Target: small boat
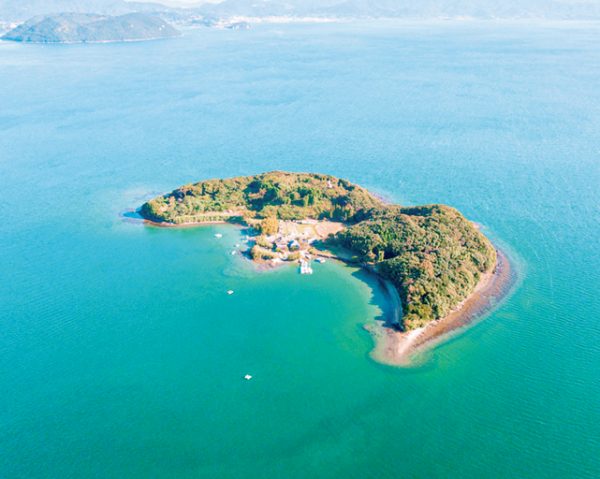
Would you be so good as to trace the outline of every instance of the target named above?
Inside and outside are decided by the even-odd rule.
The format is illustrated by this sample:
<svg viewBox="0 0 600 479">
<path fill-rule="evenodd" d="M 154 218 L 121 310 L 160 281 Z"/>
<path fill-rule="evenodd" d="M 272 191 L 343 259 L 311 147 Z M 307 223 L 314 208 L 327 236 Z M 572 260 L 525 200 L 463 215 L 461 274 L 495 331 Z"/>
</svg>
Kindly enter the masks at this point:
<svg viewBox="0 0 600 479">
<path fill-rule="evenodd" d="M 222 238 L 222 234 L 218 233 L 217 232 L 214 236 L 216 237 L 214 238 Z"/>
<path fill-rule="evenodd" d="M 252 375 L 246 374 L 244 377 L 245 380 L 250 380 L 252 379 Z"/>
<path fill-rule="evenodd" d="M 228 289 L 227 294 L 230 295 L 234 294 L 234 291 L 233 290 L 229 290 Z"/>
<path fill-rule="evenodd" d="M 315 261 L 319 263 L 325 263 L 326 261 L 326 259 L 322 258 L 317 258 Z"/>
<path fill-rule="evenodd" d="M 236 252 L 234 249 L 232 252 L 231 250 L 231 255 L 235 255 L 236 253 Z"/>
<path fill-rule="evenodd" d="M 309 262 L 305 260 L 302 260 L 300 263 L 300 273 L 304 275 L 305 274 L 313 274 L 313 271 L 311 267 Z"/>
</svg>

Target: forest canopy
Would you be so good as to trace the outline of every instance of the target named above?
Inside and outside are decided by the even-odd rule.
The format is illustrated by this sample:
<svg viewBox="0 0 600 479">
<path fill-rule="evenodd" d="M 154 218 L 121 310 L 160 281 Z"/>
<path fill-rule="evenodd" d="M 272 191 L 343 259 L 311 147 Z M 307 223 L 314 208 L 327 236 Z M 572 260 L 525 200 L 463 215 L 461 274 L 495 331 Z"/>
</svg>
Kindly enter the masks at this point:
<svg viewBox="0 0 600 479">
<path fill-rule="evenodd" d="M 271 172 L 254 176 L 209 180 L 183 186 L 166 195 L 158 197 L 144 204 L 141 211 L 145 218 L 160 222 L 166 222 L 175 224 L 214 221 L 208 218 L 234 216 L 263 218 L 274 217 L 284 220 L 299 220 L 307 218 L 326 219 L 345 221 L 356 221 L 362 219 L 366 211 L 382 207 L 382 203 L 371 195 L 368 191 L 345 180 L 326 175 L 298 173 Z"/>
<path fill-rule="evenodd" d="M 403 314 L 401 327 L 406 330 L 420 327 L 433 320 L 442 318 L 463 301 L 473 290 L 483 274 L 493 270 L 496 264 L 496 251 L 488 239 L 469 221 L 455 209 L 444 205 L 433 205 L 410 207 L 386 204 L 361 187 L 329 175 L 279 172 L 272 172 L 254 176 L 209 180 L 183 186 L 168 194 L 150 200 L 141 207 L 141 215 L 150 220 L 175 224 L 254 218 L 262 220 L 261 224 L 271 233 L 279 220 L 326 219 L 344 222 L 347 226 L 344 230 L 329 239 L 330 243 L 340 245 L 354 252 L 362 262 L 372 264 L 380 274 L 394 284 L 402 300 Z M 252 254 L 264 256 L 264 250 L 258 249 Z"/>
</svg>

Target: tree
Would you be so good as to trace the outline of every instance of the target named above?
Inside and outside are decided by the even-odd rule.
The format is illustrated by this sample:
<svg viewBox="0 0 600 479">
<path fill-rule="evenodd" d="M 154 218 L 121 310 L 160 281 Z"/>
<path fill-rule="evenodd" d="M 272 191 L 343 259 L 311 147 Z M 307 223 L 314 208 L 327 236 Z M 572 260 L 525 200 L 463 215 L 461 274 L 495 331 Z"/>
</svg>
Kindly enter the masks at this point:
<svg viewBox="0 0 600 479">
<path fill-rule="evenodd" d="M 267 235 L 272 235 L 277 233 L 279 228 L 278 219 L 273 216 L 265 218 L 261 221 L 260 226 L 260 230 L 262 234 Z"/>
<path fill-rule="evenodd" d="M 271 249 L 273 246 L 273 244 L 268 241 L 264 235 L 261 235 L 256 238 L 256 244 L 261 247 L 264 248 Z"/>
</svg>

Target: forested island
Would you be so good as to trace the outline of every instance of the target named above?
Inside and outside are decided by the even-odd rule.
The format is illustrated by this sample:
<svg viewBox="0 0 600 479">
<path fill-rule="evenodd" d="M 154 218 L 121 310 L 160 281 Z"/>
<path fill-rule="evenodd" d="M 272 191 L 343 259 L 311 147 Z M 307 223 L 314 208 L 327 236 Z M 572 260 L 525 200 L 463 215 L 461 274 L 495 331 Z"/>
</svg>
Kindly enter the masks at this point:
<svg viewBox="0 0 600 479">
<path fill-rule="evenodd" d="M 315 238 L 308 238 L 306 233 L 294 230 L 294 240 L 283 245 L 278 239 L 289 238 L 290 225 L 336 225 L 323 230 L 329 233 L 320 243 L 327 248 L 350 251 L 354 261 L 366 265 L 394 285 L 401 300 L 403 314 L 397 327 L 403 331 L 414 330 L 446 316 L 468 298 L 483 277 L 496 269 L 497 255 L 494 246 L 477 228 L 454 208 L 440 204 L 406 207 L 386 203 L 359 186 L 329 175 L 300 173 L 272 172 L 254 176 L 208 180 L 183 186 L 147 202 L 139 210 L 144 219 L 164 225 L 185 225 L 221 221 L 242 223 L 252 226 L 259 232 L 252 250 L 252 257 L 259 260 L 296 257 L 295 252 L 310 252 L 302 243 L 305 238 L 310 245 Z"/>
<path fill-rule="evenodd" d="M 34 17 L 8 32 L 0 38 L 6 40 L 28 43 L 86 43 L 136 41 L 175 37 L 181 33 L 157 16 L 137 12 L 118 16 L 112 16 L 92 14 L 66 13 Z"/>
</svg>

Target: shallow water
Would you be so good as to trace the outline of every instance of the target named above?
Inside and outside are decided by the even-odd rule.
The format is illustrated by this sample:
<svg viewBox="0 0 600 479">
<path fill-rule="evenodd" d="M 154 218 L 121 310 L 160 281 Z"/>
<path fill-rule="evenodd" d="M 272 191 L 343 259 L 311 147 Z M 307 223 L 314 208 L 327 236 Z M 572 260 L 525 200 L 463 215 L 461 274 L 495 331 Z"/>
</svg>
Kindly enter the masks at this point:
<svg viewBox="0 0 600 479">
<path fill-rule="evenodd" d="M 162 478 L 363 477 L 600 477 L 600 317 L 598 260 L 600 159 L 600 32 L 596 25 L 418 24 L 390 23 L 260 27 L 241 32 L 196 30 L 176 40 L 129 44 L 70 46 L 41 46 L 0 43 L 0 181 L 2 204 L 0 263 L 0 476 L 4 478 L 95 477 Z M 416 369 L 387 368 L 368 359 L 372 341 L 361 325 L 383 314 L 381 291 L 357 271 L 328 261 L 307 278 L 288 267 L 263 273 L 230 252 L 241 232 L 226 226 L 179 230 L 152 228 L 124 221 L 120 213 L 154 194 L 206 177 L 251 174 L 274 169 L 319 171 L 345 177 L 406 205 L 440 201 L 457 207 L 509 250 L 521 275 L 518 290 L 487 319 L 421 357 Z"/>
</svg>

